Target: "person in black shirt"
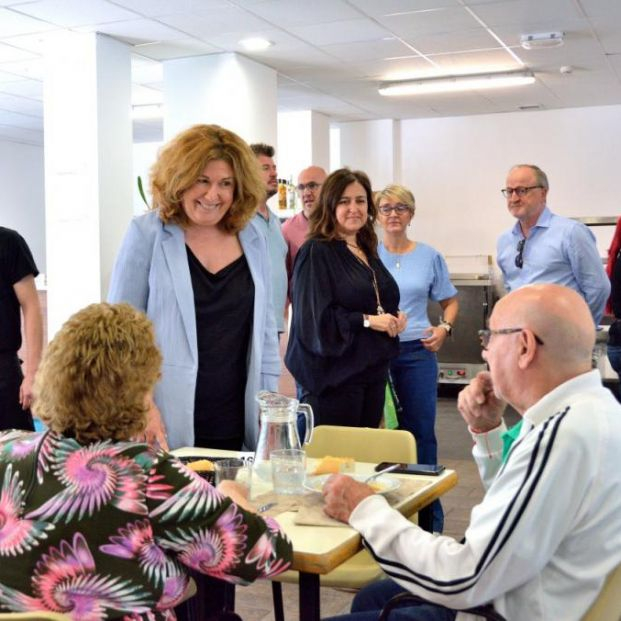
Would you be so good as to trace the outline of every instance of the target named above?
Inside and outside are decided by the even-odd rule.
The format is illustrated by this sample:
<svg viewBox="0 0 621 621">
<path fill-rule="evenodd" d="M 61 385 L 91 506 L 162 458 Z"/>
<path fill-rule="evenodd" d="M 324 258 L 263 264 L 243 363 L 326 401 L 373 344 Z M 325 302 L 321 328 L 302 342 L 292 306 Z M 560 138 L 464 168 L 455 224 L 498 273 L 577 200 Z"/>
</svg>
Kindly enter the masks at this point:
<svg viewBox="0 0 621 621">
<path fill-rule="evenodd" d="M 43 335 L 42 317 L 34 279 L 39 273 L 29 248 L 24 239 L 15 231 L 0 226 L 0 429 L 18 428 L 28 430 L 34 430 L 32 417 L 29 409 L 32 401 L 32 385 L 41 355 Z M 25 374 L 22 373 L 20 361 L 17 354 L 22 344 L 20 309 L 24 317 L 24 333 L 27 347 L 26 356 Z"/>
<path fill-rule="evenodd" d="M 378 427 L 382 415 L 389 361 L 398 354 L 398 334 L 405 328 L 406 315 L 399 311 L 399 291 L 396 283 L 377 256 L 377 237 L 373 228 L 376 215 L 369 178 L 364 172 L 341 169 L 329 175 L 322 187 L 316 206 L 310 217 L 309 237 L 298 253 L 293 273 L 292 322 L 285 362 L 294 377 L 304 388 L 303 400 L 313 407 L 316 424 Z"/>
<path fill-rule="evenodd" d="M 619 258 L 621 254 L 621 217 L 617 222 L 611 245 L 608 252 L 608 259 L 606 270 L 611 282 L 611 293 L 606 308 L 607 314 L 612 314 L 615 318 L 610 327 L 608 332 L 607 355 L 611 366 L 617 375 L 621 376 L 621 262 Z M 621 400 L 621 389 L 617 386 L 617 397 Z"/>
</svg>

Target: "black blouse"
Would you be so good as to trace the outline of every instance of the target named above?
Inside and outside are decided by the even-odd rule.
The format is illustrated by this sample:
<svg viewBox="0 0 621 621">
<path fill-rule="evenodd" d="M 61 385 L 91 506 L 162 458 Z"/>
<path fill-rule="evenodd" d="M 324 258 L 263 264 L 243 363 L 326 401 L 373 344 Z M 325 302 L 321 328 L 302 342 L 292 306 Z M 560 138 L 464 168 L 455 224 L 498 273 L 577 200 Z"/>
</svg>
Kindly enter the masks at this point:
<svg viewBox="0 0 621 621">
<path fill-rule="evenodd" d="M 197 330 L 198 368 L 195 397 L 194 424 L 197 435 L 225 439 L 243 436 L 244 428 L 244 399 L 247 376 L 247 359 L 254 305 L 254 285 L 246 259 L 243 255 L 215 274 L 209 273 L 186 245 L 194 298 Z"/>
<path fill-rule="evenodd" d="M 292 282 L 292 322 L 285 362 L 295 379 L 310 392 L 319 394 L 329 387 L 334 387 L 356 381 L 372 381 L 378 379 L 385 373 L 387 362 L 398 354 L 398 338 L 363 327 L 363 314 L 377 315 L 377 301 L 370 269 L 359 261 L 348 249 L 343 240 L 326 241 L 308 240 L 302 246 L 296 258 Z M 381 304 L 385 311 L 397 315 L 399 303 L 399 289 L 394 279 L 378 258 L 370 258 L 370 265 L 376 276 Z"/>
</svg>

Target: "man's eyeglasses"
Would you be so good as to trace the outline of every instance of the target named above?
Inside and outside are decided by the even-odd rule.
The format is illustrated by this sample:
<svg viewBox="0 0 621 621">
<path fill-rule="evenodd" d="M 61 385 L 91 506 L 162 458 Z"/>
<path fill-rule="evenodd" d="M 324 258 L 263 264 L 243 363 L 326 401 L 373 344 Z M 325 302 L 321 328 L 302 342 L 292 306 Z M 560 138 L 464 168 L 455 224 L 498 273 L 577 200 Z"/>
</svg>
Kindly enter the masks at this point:
<svg viewBox="0 0 621 621">
<path fill-rule="evenodd" d="M 515 258 L 515 266 L 520 269 L 523 268 L 523 253 L 526 241 L 526 238 L 522 238 L 518 243 L 517 248 L 517 254 Z"/>
<path fill-rule="evenodd" d="M 483 329 L 478 331 L 478 333 L 482 348 L 486 350 L 488 348 L 490 340 L 493 335 L 507 335 L 521 332 L 526 328 L 515 327 L 517 328 L 509 328 L 493 330 L 489 329 Z M 533 333 L 536 342 L 540 345 L 544 345 L 543 341 L 535 334 Z"/>
<path fill-rule="evenodd" d="M 305 184 L 301 184 L 303 183 L 298 184 L 296 188 L 298 192 L 302 193 L 306 188 L 310 191 L 314 191 L 321 187 L 321 184 L 312 181 Z"/>
<path fill-rule="evenodd" d="M 396 204 L 394 205 L 383 205 L 378 207 L 378 211 L 383 215 L 390 215 L 394 211 L 400 215 L 411 211 L 410 206 L 403 204 Z"/>
<path fill-rule="evenodd" d="M 501 189 L 501 191 L 505 198 L 510 198 L 514 192 L 520 198 L 524 196 L 533 189 L 542 188 L 544 187 L 540 185 L 536 185 L 534 186 L 510 188 L 509 187 Z"/>
</svg>

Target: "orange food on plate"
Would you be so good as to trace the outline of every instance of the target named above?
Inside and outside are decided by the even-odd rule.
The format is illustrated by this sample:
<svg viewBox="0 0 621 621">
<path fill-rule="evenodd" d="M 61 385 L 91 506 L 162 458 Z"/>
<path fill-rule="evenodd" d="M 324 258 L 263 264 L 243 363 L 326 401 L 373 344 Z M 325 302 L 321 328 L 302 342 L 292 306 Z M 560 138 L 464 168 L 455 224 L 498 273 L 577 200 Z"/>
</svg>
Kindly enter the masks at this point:
<svg viewBox="0 0 621 621">
<path fill-rule="evenodd" d="M 321 459 L 313 473 L 314 475 L 327 474 L 333 474 L 345 472 L 353 472 L 355 463 L 354 459 L 350 457 L 340 457 L 326 456 Z"/>
<path fill-rule="evenodd" d="M 207 459 L 200 459 L 202 460 L 193 461 L 186 464 L 188 468 L 194 471 L 199 472 L 210 472 L 214 471 L 214 466 L 213 462 Z"/>
</svg>

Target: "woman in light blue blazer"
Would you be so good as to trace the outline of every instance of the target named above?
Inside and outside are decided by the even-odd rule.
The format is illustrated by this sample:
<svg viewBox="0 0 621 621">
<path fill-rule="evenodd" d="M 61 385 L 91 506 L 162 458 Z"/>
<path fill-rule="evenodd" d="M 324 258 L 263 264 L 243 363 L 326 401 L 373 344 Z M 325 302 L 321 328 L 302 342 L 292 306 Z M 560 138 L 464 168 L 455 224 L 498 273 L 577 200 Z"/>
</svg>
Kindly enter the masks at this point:
<svg viewBox="0 0 621 621">
<path fill-rule="evenodd" d="M 255 158 L 247 144 L 234 133 L 214 125 L 197 125 L 181 133 L 162 149 L 151 171 L 152 210 L 132 221 L 117 258 L 112 275 L 108 299 L 112 302 L 126 301 L 145 312 L 154 324 L 157 340 L 163 356 L 162 376 L 154 391 L 148 435 L 173 449 L 183 446 L 207 446 L 211 448 L 254 449 L 258 435 L 258 410 L 254 395 L 261 389 L 277 390 L 280 362 L 275 318 L 271 302 L 271 288 L 265 238 L 251 221 L 258 203 L 265 198 Z"/>
</svg>

